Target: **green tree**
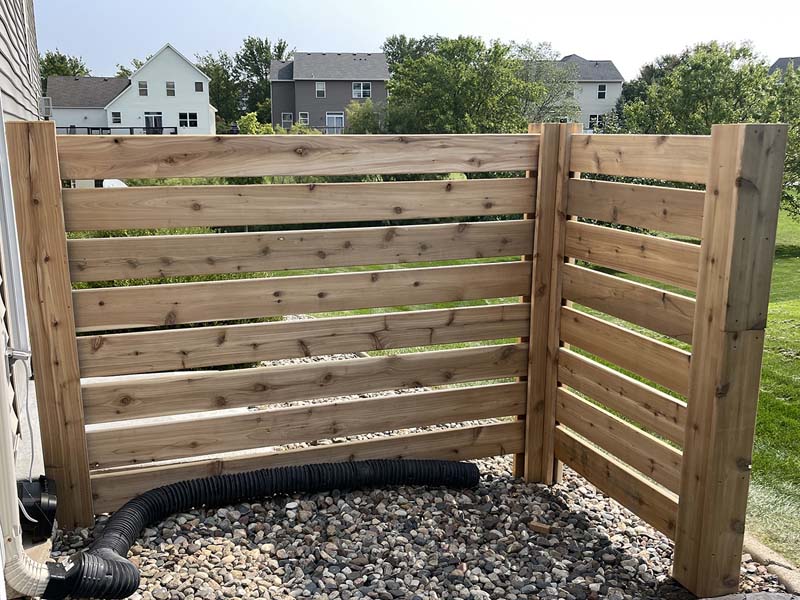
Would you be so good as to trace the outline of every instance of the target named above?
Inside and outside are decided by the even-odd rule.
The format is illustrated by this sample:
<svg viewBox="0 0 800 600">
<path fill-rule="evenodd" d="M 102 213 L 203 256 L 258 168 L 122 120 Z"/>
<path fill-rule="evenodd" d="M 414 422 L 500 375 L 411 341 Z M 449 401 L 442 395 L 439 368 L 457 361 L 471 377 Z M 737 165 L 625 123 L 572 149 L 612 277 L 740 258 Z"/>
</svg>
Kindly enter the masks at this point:
<svg viewBox="0 0 800 600">
<path fill-rule="evenodd" d="M 234 61 L 228 53 L 221 51 L 214 55 L 210 53 L 196 56 L 196 66 L 210 78 L 209 91 L 209 101 L 217 110 L 217 116 L 225 125 L 234 122 L 242 115 L 241 86 L 235 72 Z"/>
<path fill-rule="evenodd" d="M 116 77 L 122 77 L 129 78 L 132 74 L 143 66 L 146 61 L 150 59 L 153 55 L 149 55 L 145 60 L 134 58 L 131 61 L 131 66 L 124 65 L 119 63 L 116 65 L 117 67 Z"/>
<path fill-rule="evenodd" d="M 249 135 L 263 135 L 275 133 L 271 124 L 260 122 L 255 111 L 245 114 L 236 121 L 239 128 L 240 134 Z"/>
<path fill-rule="evenodd" d="M 285 60 L 290 54 L 287 41 L 280 39 L 274 45 L 269 39 L 250 36 L 244 39 L 241 49 L 236 54 L 234 60 L 236 77 L 240 82 L 246 112 L 259 111 L 269 113 L 268 104 L 264 104 L 270 99 L 270 87 L 269 83 L 270 65 L 273 60 Z"/>
<path fill-rule="evenodd" d="M 577 120 L 580 114 L 580 107 L 576 99 L 578 69 L 576 65 L 559 62 L 559 53 L 555 51 L 549 43 L 532 44 L 531 41 L 514 45 L 514 55 L 522 61 L 521 78 L 530 83 L 540 85 L 544 92 L 527 99 L 523 108 L 524 114 L 529 122 L 549 122 L 558 121 L 563 118 Z"/>
<path fill-rule="evenodd" d="M 370 98 L 361 102 L 354 100 L 345 108 L 346 117 L 345 121 L 347 124 L 346 133 L 357 134 L 374 134 L 381 133 L 381 116 Z"/>
<path fill-rule="evenodd" d="M 39 55 L 40 75 L 42 82 L 42 88 L 46 93 L 46 81 L 48 76 L 85 76 L 90 75 L 90 71 L 80 56 L 67 55 L 57 48 L 54 50 L 47 50 L 44 55 Z"/>
<path fill-rule="evenodd" d="M 646 100 L 647 89 L 650 85 L 661 82 L 673 69 L 679 65 L 682 58 L 680 55 L 668 54 L 657 58 L 656 60 L 641 67 L 638 78 L 629 81 L 623 82 L 622 91 L 616 105 L 615 111 L 618 117 L 622 118 L 623 112 L 622 107 L 636 100 Z"/>
<path fill-rule="evenodd" d="M 397 65 L 407 59 L 417 59 L 428 53 L 435 51 L 438 46 L 445 38 L 437 35 L 424 36 L 421 38 L 409 38 L 402 34 L 388 37 L 382 46 L 387 62 L 390 71 L 393 72 Z"/>
<path fill-rule="evenodd" d="M 523 62 L 512 55 L 511 46 L 495 41 L 487 45 L 479 37 L 462 37 L 440 41 L 435 50 L 416 58 L 408 58 L 397 64 L 389 86 L 391 96 L 388 106 L 387 127 L 390 131 L 402 133 L 469 133 L 522 132 L 525 128 L 524 107 L 544 93 L 542 84 L 523 80 L 520 76 Z"/>
<path fill-rule="evenodd" d="M 800 219 L 800 65 L 794 67 L 790 64 L 782 79 L 776 79 L 771 121 L 787 123 L 788 127 L 788 136 L 787 153 L 784 171 L 784 183 L 782 201 L 783 207 L 796 218 Z"/>
</svg>

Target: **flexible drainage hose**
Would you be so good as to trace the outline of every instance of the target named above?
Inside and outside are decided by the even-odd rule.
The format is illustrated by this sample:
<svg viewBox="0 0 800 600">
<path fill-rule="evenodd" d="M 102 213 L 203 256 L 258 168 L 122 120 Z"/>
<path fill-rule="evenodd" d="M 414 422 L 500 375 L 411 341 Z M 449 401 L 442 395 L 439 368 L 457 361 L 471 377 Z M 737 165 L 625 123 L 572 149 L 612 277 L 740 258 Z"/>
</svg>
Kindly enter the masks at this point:
<svg viewBox="0 0 800 600">
<path fill-rule="evenodd" d="M 267 496 L 398 485 L 426 485 L 456 487 L 472 487 L 478 484 L 479 472 L 475 464 L 432 460 L 370 460 L 353 462 L 320 464 L 264 469 L 243 473 L 222 475 L 180 482 L 153 489 L 129 501 L 109 519 L 103 531 L 88 549 L 73 556 L 65 563 L 48 563 L 50 579 L 43 595 L 44 599 L 83 598 L 126 598 L 137 590 L 139 583 L 139 570 L 126 557 L 131 546 L 145 526 L 177 512 L 182 512 L 198 506 L 218 506 Z"/>
</svg>

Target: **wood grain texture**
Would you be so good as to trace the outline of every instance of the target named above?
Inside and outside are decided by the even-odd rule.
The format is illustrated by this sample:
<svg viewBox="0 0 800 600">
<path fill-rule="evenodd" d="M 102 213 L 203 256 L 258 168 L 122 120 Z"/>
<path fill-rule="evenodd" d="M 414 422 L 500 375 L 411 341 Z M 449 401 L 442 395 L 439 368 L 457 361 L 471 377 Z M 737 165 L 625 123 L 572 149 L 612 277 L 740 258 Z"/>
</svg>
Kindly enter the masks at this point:
<svg viewBox="0 0 800 600">
<path fill-rule="evenodd" d="M 689 383 L 690 354 L 680 349 L 570 308 L 562 307 L 561 334 L 563 340 L 601 358 L 642 376 L 682 395 L 687 396 Z"/>
<path fill-rule="evenodd" d="M 556 415 L 560 424 L 569 428 L 622 461 L 673 492 L 678 493 L 680 485 L 681 453 L 664 442 L 629 424 L 609 412 L 590 403 L 563 388 L 559 388 Z"/>
<path fill-rule="evenodd" d="M 286 270 L 309 268 L 320 268 L 512 256 L 530 253 L 532 247 L 533 223 L 524 221 L 498 221 L 494 222 L 462 223 L 388 227 L 303 230 L 274 232 L 77 239 L 67 241 L 72 281 L 92 281 Z"/>
<path fill-rule="evenodd" d="M 219 371 L 198 371 L 119 378 L 104 378 L 83 382 L 83 395 L 87 424 L 250 406 L 263 406 L 279 403 L 397 389 L 408 389 L 518 376 L 524 372 L 528 350 L 527 344 L 507 344 L 448 350 L 318 362 L 298 365 L 288 365 Z"/>
<path fill-rule="evenodd" d="M 65 219 L 67 231 L 136 229 L 211 226 L 273 225 L 307 223 L 323 223 L 501 215 L 533 212 L 536 179 L 504 178 L 467 180 L 391 182 L 236 185 L 205 185 L 63 189 Z"/>
<path fill-rule="evenodd" d="M 585 223 L 572 221 L 567 224 L 566 252 L 569 256 L 602 266 L 622 271 L 689 290 L 695 290 L 697 286 L 700 251 L 699 245 Z"/>
<path fill-rule="evenodd" d="M 502 384 L 398 395 L 261 411 L 179 422 L 171 421 L 135 427 L 117 427 L 88 432 L 89 460 L 92 468 L 106 468 L 279 445 L 454 422 L 524 414 L 526 385 L 522 383 Z"/>
<path fill-rule="evenodd" d="M 512 262 L 446 267 L 435 267 L 303 276 L 282 277 L 76 290 L 73 294 L 77 331 L 93 331 L 275 316 L 280 315 L 457 301 L 520 295 L 530 286 L 530 272 L 521 262 Z"/>
<path fill-rule="evenodd" d="M 694 299 L 576 265 L 566 264 L 563 269 L 563 292 L 564 298 L 685 342 L 691 343 L 695 304 Z"/>
<path fill-rule="evenodd" d="M 321 445 L 297 450 L 252 452 L 195 461 L 92 473 L 92 490 L 98 512 L 114 511 L 144 489 L 188 479 L 220 474 L 240 472 L 261 468 L 318 463 L 387 458 L 424 458 L 454 460 L 467 460 L 522 452 L 524 448 L 523 423 L 519 421 L 466 427 L 414 434 L 383 436 L 361 441 Z"/>
<path fill-rule="evenodd" d="M 660 231 L 700 238 L 702 226 L 704 191 L 632 184 L 574 178 L 569 180 L 568 193 L 569 197 L 568 208 L 569 214 L 600 221 Z"/>
<path fill-rule="evenodd" d="M 706 198 L 700 271 L 703 284 L 698 291 L 693 350 L 698 360 L 692 363 L 681 496 L 694 500 L 680 505 L 673 576 L 700 597 L 715 596 L 737 592 L 744 532 L 765 328 L 787 133 L 786 125 L 715 125 L 712 129 L 712 149 Z"/>
<path fill-rule="evenodd" d="M 567 349 L 562 348 L 559 352 L 559 376 L 560 382 L 621 414 L 626 418 L 679 445 L 683 445 L 687 415 L 686 404 L 658 390 L 599 363 Z"/>
<path fill-rule="evenodd" d="M 599 173 L 610 175 L 648 178 L 697 183 L 705 183 L 708 176 L 708 165 L 710 150 L 710 136 L 669 135 L 606 135 L 579 135 L 575 137 L 571 152 L 571 164 L 573 170 L 591 173 Z"/>
<path fill-rule="evenodd" d="M 73 312 L 61 200 L 60 177 L 56 155 L 54 122 L 10 123 L 6 126 L 11 176 L 19 236 L 22 270 L 30 336 L 46 475 L 57 482 L 59 493 L 57 518 L 64 527 L 89 526 L 93 521 L 92 501 L 89 480 L 83 409 L 81 398 Z"/>
<path fill-rule="evenodd" d="M 656 484 L 652 483 L 635 471 L 612 457 L 597 451 L 563 426 L 557 426 L 555 439 L 557 457 L 584 477 L 594 485 L 670 538 L 674 539 L 678 506 L 678 496 Z"/>
<path fill-rule="evenodd" d="M 261 136 L 239 135 L 126 136 L 64 135 L 58 137 L 58 151 L 62 177 L 70 179 L 204 177 L 221 176 L 225 177 L 331 175 L 474 172 L 525 170 L 534 161 L 538 150 L 538 136 L 521 134 L 487 134 L 483 135 L 335 135 L 325 136 L 269 135 Z"/>
<path fill-rule="evenodd" d="M 524 335 L 528 331 L 530 306 L 525 303 L 430 310 L 224 326 L 188 328 L 173 330 L 82 336 L 78 337 L 79 363 L 82 377 L 157 372 L 302 357 L 507 338 Z"/>
</svg>

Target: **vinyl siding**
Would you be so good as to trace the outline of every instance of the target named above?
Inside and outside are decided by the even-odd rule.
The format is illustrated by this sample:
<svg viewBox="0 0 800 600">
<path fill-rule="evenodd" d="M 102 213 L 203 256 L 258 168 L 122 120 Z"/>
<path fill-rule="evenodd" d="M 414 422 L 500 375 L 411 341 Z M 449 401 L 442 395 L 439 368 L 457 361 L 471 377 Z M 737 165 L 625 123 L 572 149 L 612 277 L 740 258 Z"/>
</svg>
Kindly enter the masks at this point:
<svg viewBox="0 0 800 600">
<path fill-rule="evenodd" d="M 38 103 L 41 91 L 33 7 L 33 0 L 0 0 L 0 93 L 2 93 L 4 120 L 38 120 Z"/>
</svg>

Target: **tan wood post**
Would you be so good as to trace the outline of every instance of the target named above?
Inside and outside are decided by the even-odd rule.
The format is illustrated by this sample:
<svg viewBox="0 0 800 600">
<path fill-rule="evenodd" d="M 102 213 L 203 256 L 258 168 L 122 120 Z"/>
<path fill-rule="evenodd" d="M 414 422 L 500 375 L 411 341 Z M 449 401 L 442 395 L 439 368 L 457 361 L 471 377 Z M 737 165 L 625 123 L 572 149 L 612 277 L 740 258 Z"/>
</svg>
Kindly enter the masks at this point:
<svg viewBox="0 0 800 600">
<path fill-rule="evenodd" d="M 7 123 L 7 133 L 12 182 L 22 258 L 22 267 L 32 349 L 32 355 L 46 474 L 57 481 L 58 504 L 57 517 L 61 526 L 67 528 L 90 525 L 94 521 L 76 344 L 76 337 L 69 272 L 54 122 Z"/>
<path fill-rule="evenodd" d="M 698 290 L 693 336 L 693 348 L 673 576 L 700 598 L 737 592 L 742 550 L 760 374 L 787 132 L 785 125 L 714 125 L 705 202 Z"/>
</svg>

